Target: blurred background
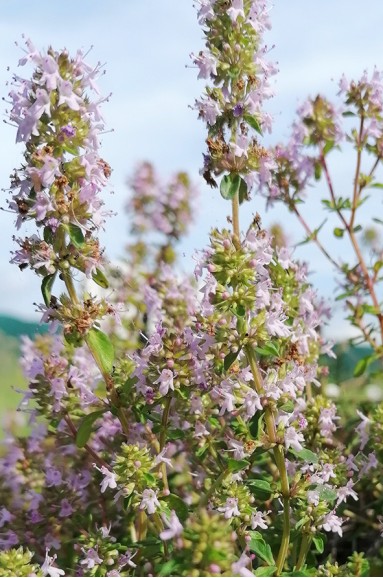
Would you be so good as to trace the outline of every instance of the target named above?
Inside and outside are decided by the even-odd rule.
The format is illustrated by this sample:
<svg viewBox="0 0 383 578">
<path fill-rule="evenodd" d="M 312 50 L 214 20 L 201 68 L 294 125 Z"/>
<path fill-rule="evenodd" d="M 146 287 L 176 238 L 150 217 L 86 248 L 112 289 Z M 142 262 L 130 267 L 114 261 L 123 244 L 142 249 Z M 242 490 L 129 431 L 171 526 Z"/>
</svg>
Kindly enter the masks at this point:
<svg viewBox="0 0 383 578">
<path fill-rule="evenodd" d="M 140 160 L 150 160 L 165 179 L 176 171 L 185 170 L 199 185 L 198 219 L 181 249 L 182 261 L 180 265 L 186 272 L 193 269 L 193 251 L 206 245 L 210 227 L 225 225 L 228 206 L 218 193 L 208 188 L 199 175 L 206 134 L 204 126 L 190 107 L 203 91 L 204 83 L 197 80 L 197 71 L 193 68 L 189 54 L 203 49 L 203 35 L 197 23 L 193 0 L 89 0 L 60 2 L 49 0 L 5 0 L 1 3 L 0 40 L 0 86 L 6 100 L 12 72 L 27 73 L 26 69 L 16 70 L 25 34 L 40 48 L 92 49 L 87 59 L 90 63 L 105 62 L 107 73 L 99 82 L 103 94 L 113 93 L 103 108 L 106 124 L 112 130 L 103 136 L 103 155 L 113 168 L 110 187 L 105 193 L 106 206 L 116 212 L 101 239 L 112 262 L 121 256 L 126 242 L 129 217 L 124 210 L 129 193 L 126 181 Z M 381 34 L 383 7 L 381 0 L 365 0 L 362 6 L 357 0 L 326 0 L 303 3 L 299 0 L 275 0 L 271 15 L 273 26 L 266 39 L 270 49 L 269 58 L 278 62 L 279 74 L 272 79 L 276 95 L 266 106 L 274 117 L 274 133 L 265 136 L 265 144 L 286 140 L 297 106 L 307 97 L 320 93 L 333 97 L 338 92 L 337 83 L 343 72 L 349 78 L 359 78 L 365 69 L 383 68 L 383 42 Z M 39 319 L 33 304 L 41 302 L 40 280 L 29 271 L 22 272 L 9 262 L 15 232 L 13 215 L 2 210 L 0 214 L 1 247 L 0 260 L 0 398 L 3 408 L 14 406 L 16 394 L 10 392 L 10 386 L 23 383 L 17 363 L 19 334 L 35 332 Z M 313 285 L 334 307 L 334 319 L 325 332 L 334 340 L 344 343 L 351 334 L 340 305 L 334 303 L 335 280 L 329 266 L 315 247 L 305 245 L 296 248 L 295 257 L 309 261 Z M 280 222 L 291 245 L 303 239 L 303 233 L 285 207 L 279 206 L 266 212 L 264 199 L 256 197 L 242 209 L 241 221 L 244 228 L 257 210 L 261 214 L 264 227 Z M 5 202 L 10 172 L 21 164 L 22 147 L 15 144 L 15 128 L 2 122 L 0 140 L 1 144 L 0 182 L 3 189 L 0 206 L 6 208 Z M 332 168 L 335 182 L 348 191 L 352 184 L 354 165 L 354 150 L 335 158 Z M 353 362 L 346 356 L 359 354 L 345 345 L 339 345 L 341 354 L 333 368 L 334 380 L 346 379 Z M 321 222 L 318 212 L 320 191 L 311 189 L 304 213 L 314 228 Z M 349 258 L 348 248 L 328 238 L 333 255 Z M 380 397 L 382 388 L 370 383 L 372 395 Z M 382 204 L 380 198 L 372 208 L 375 214 L 381 213 Z M 1 103 L 4 120 L 7 103 Z M 25 226 L 23 234 L 31 233 Z"/>
</svg>

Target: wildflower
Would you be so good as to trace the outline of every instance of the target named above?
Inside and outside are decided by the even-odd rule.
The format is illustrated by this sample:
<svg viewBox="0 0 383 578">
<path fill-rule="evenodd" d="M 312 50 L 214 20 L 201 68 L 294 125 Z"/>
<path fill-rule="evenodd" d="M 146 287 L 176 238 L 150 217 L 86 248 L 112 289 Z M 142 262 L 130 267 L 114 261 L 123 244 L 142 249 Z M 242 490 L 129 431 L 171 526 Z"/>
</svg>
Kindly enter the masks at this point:
<svg viewBox="0 0 383 578">
<path fill-rule="evenodd" d="M 157 508 L 159 508 L 160 504 L 157 498 L 157 495 L 155 491 L 150 489 L 145 489 L 142 494 L 142 499 L 139 507 L 142 510 L 147 510 L 148 514 L 152 514 L 156 512 Z"/>
<path fill-rule="evenodd" d="M 99 557 L 98 553 L 97 552 L 94 548 L 89 548 L 86 552 L 83 548 L 82 550 L 85 555 L 85 558 L 80 561 L 80 564 L 84 566 L 88 570 L 93 568 L 97 565 L 101 564 L 103 561 L 103 559 Z"/>
<path fill-rule="evenodd" d="M 258 526 L 262 529 L 266 529 L 269 527 L 268 526 L 265 520 L 266 517 L 269 512 L 264 512 L 256 511 L 258 512 L 253 512 L 251 518 L 251 526 L 254 531 Z"/>
<path fill-rule="evenodd" d="M 248 569 L 252 567 L 252 557 L 247 555 L 244 551 L 238 561 L 232 564 L 231 568 L 234 576 L 250 577 L 255 575 Z"/>
<path fill-rule="evenodd" d="M 238 499 L 236 498 L 227 498 L 225 505 L 218 508 L 218 511 L 223 512 L 226 519 L 230 519 L 231 517 L 240 516 L 240 512 L 238 508 Z"/>
<path fill-rule="evenodd" d="M 57 567 L 52 565 L 55 561 L 57 557 L 56 553 L 51 557 L 48 552 L 50 551 L 47 548 L 46 552 L 46 556 L 43 564 L 41 567 L 41 571 L 43 574 L 43 576 L 49 576 L 53 578 L 56 578 L 60 576 L 64 576 L 65 572 Z"/>
<path fill-rule="evenodd" d="M 108 487 L 112 489 L 116 488 L 117 486 L 116 475 L 110 470 L 104 466 L 99 467 L 94 464 L 92 465 L 102 473 L 104 477 L 101 483 L 100 482 L 101 491 L 103 494 Z"/>
<path fill-rule="evenodd" d="M 285 439 L 285 445 L 288 450 L 291 446 L 295 451 L 299 451 L 303 449 L 301 442 L 305 441 L 302 433 L 296 431 L 294 427 L 290 426 L 285 431 L 284 435 Z"/>
<path fill-rule="evenodd" d="M 183 531 L 183 527 L 178 518 L 176 511 L 172 510 L 169 517 L 162 515 L 163 520 L 168 529 L 164 530 L 160 533 L 160 538 L 165 541 L 181 535 Z"/>
<path fill-rule="evenodd" d="M 340 537 L 341 535 L 342 537 L 342 530 L 341 526 L 343 522 L 343 519 L 334 514 L 334 512 L 329 512 L 323 519 L 323 520 L 320 525 L 319 528 L 323 528 L 325 531 L 330 532 L 338 533 Z"/>
</svg>

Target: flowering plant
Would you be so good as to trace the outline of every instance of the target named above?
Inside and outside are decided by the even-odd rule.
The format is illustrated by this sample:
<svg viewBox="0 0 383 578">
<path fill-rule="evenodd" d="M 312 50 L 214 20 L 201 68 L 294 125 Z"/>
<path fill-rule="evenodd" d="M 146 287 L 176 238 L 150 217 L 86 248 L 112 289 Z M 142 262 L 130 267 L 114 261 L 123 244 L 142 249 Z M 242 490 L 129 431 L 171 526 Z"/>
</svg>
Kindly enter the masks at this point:
<svg viewBox="0 0 383 578">
<path fill-rule="evenodd" d="M 21 405 L 29 415 L 29 436 L 7 435 L 7 447 L 1 458 L 0 565 L 4 575 L 157 576 L 311 576 L 368 575 L 368 559 L 353 546 L 344 554 L 342 547 L 353 542 L 356 527 L 361 545 L 367 530 L 349 504 L 367 496 L 378 502 L 381 407 L 370 416 L 362 414 L 356 432 L 350 431 L 323 387 L 327 373 L 320 354 L 332 352 L 319 331 L 330 313 L 308 281 L 306 265 L 294 261 L 291 250 L 278 244 L 263 227 L 258 214 L 244 233 L 240 227 L 240 205 L 248 201 L 253 188 L 262 188 L 271 198 L 287 197 L 291 209 L 311 174 L 327 173 L 325 155 L 337 145 L 340 131 L 329 104 L 316 100 L 304 114 L 306 130 L 300 143 L 274 152 L 260 143 L 264 130 L 271 130 L 271 119 L 263 110 L 263 101 L 271 95 L 268 79 L 276 67 L 266 61 L 261 35 L 270 25 L 266 0 L 199 0 L 198 17 L 206 39 L 206 49 L 190 56 L 208 85 L 195 106 L 208 131 L 202 174 L 209 185 L 219 187 L 222 196 L 231 202 L 230 228 L 212 229 L 208 246 L 198 253 L 194 279 L 176 272 L 177 242 L 187 231 L 197 190 L 188 176 L 181 172 L 164 185 L 149 162 L 139 166 L 129 184 L 134 192 L 128 206 L 134 240 L 127 248 L 125 262 L 114 268 L 106 262 L 96 236 L 107 215 L 99 195 L 110 174 L 110 167 L 99 155 L 99 134 L 104 129 L 96 80 L 102 67 L 88 67 L 81 52 L 72 57 L 65 51 L 40 53 L 28 40 L 20 65 L 34 64 L 31 81 L 15 76 L 9 116 L 17 126 L 17 140 L 25 144 L 24 165 L 12 176 L 10 209 L 16 213 L 18 229 L 26 220 L 36 223 L 36 234 L 15 240 L 19 247 L 11 259 L 22 269 L 29 267 L 42 277 L 43 321 L 49 324 L 50 334 L 23 341 L 21 361 L 29 386 Z M 346 268 L 348 298 L 359 307 L 367 290 L 379 280 L 380 265 L 368 269 L 358 254 L 357 284 Z M 379 158 L 380 109 L 378 105 L 363 145 Z M 357 172 L 351 222 L 343 224 L 353 240 L 356 209 L 363 189 Z M 319 158 L 302 158 L 302 146 L 320 146 Z M 377 293 L 370 293 L 374 311 L 361 308 L 381 320 Z M 381 544 L 379 518 L 371 520 L 377 549 Z M 358 325 L 374 347 L 373 358 L 381 352 L 371 332 Z M 96 285 L 108 291 L 108 298 L 95 295 Z"/>
</svg>

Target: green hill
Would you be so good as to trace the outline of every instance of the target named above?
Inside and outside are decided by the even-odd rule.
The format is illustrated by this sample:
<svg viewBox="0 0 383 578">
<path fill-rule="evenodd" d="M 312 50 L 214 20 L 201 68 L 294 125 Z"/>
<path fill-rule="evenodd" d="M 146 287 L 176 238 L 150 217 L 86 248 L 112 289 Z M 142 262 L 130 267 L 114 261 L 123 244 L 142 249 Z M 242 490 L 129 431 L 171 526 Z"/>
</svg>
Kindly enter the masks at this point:
<svg viewBox="0 0 383 578">
<path fill-rule="evenodd" d="M 27 335 L 28 337 L 32 337 L 37 333 L 47 333 L 47 326 L 37 323 L 30 322 L 5 315 L 0 315 L 0 331 L 6 335 L 9 336 L 18 338 L 22 335 Z"/>
</svg>

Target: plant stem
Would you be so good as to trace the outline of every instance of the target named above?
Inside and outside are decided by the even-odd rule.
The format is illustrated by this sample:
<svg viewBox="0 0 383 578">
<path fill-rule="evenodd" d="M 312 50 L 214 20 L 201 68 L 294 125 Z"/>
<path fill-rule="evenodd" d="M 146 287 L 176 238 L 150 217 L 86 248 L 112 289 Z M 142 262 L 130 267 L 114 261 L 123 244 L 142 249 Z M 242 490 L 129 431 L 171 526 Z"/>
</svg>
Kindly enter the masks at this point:
<svg viewBox="0 0 383 578">
<path fill-rule="evenodd" d="M 236 193 L 232 200 L 232 218 L 233 232 L 235 236 L 239 239 L 240 237 L 239 216 L 239 200 L 238 193 Z"/>
<path fill-rule="evenodd" d="M 300 549 L 298 560 L 296 565 L 295 570 L 299 571 L 304 564 L 306 559 L 307 554 L 309 550 L 311 542 L 311 536 L 305 532 L 303 534 Z"/>
<path fill-rule="evenodd" d="M 281 542 L 277 560 L 277 565 L 276 576 L 280 575 L 282 571 L 288 551 L 290 540 L 290 492 L 289 483 L 284 456 L 284 450 L 282 445 L 278 444 L 274 414 L 270 408 L 265 406 L 265 422 L 268 435 L 271 443 L 276 444 L 273 449 L 274 459 L 279 472 L 283 505 L 283 530 Z M 262 381 L 255 354 L 251 346 L 247 345 L 244 350 L 252 372 L 254 381 L 255 388 L 258 394 L 263 394 L 264 392 Z"/>
<path fill-rule="evenodd" d="M 165 446 L 168 421 L 169 417 L 172 398 L 169 396 L 166 400 L 161 422 L 160 443 L 160 451 L 162 451 Z M 169 487 L 167 475 L 166 463 L 162 462 L 161 466 L 162 478 L 164 489 L 165 492 L 169 492 Z"/>
<path fill-rule="evenodd" d="M 93 356 L 92 348 L 89 347 L 86 336 L 85 341 L 87 344 L 90 352 L 103 378 L 106 385 L 107 390 L 111 395 L 111 400 L 113 404 L 117 405 L 117 416 L 121 424 L 123 430 L 126 435 L 130 434 L 129 433 L 129 424 L 124 413 L 123 409 L 116 404 L 117 396 L 114 388 L 114 384 L 111 375 L 105 372 L 94 355 Z M 77 296 L 76 290 L 73 283 L 73 280 L 69 272 L 63 272 L 62 277 L 71 300 L 74 304 L 78 304 L 79 300 Z"/>
<path fill-rule="evenodd" d="M 221 473 L 206 493 L 207 494 L 202 495 L 200 500 L 199 503 L 199 508 L 204 507 L 208 504 L 210 498 L 213 494 L 216 489 L 220 486 L 222 482 L 229 474 L 230 473 L 228 469 L 223 470 Z"/>
<path fill-rule="evenodd" d="M 87 444 L 86 443 L 83 447 L 99 466 L 103 466 L 107 468 L 108 469 L 110 469 L 110 466 Z M 76 427 L 68 414 L 64 418 L 64 419 L 68 426 L 71 432 L 74 439 L 75 440 L 77 435 L 77 431 Z"/>
</svg>

